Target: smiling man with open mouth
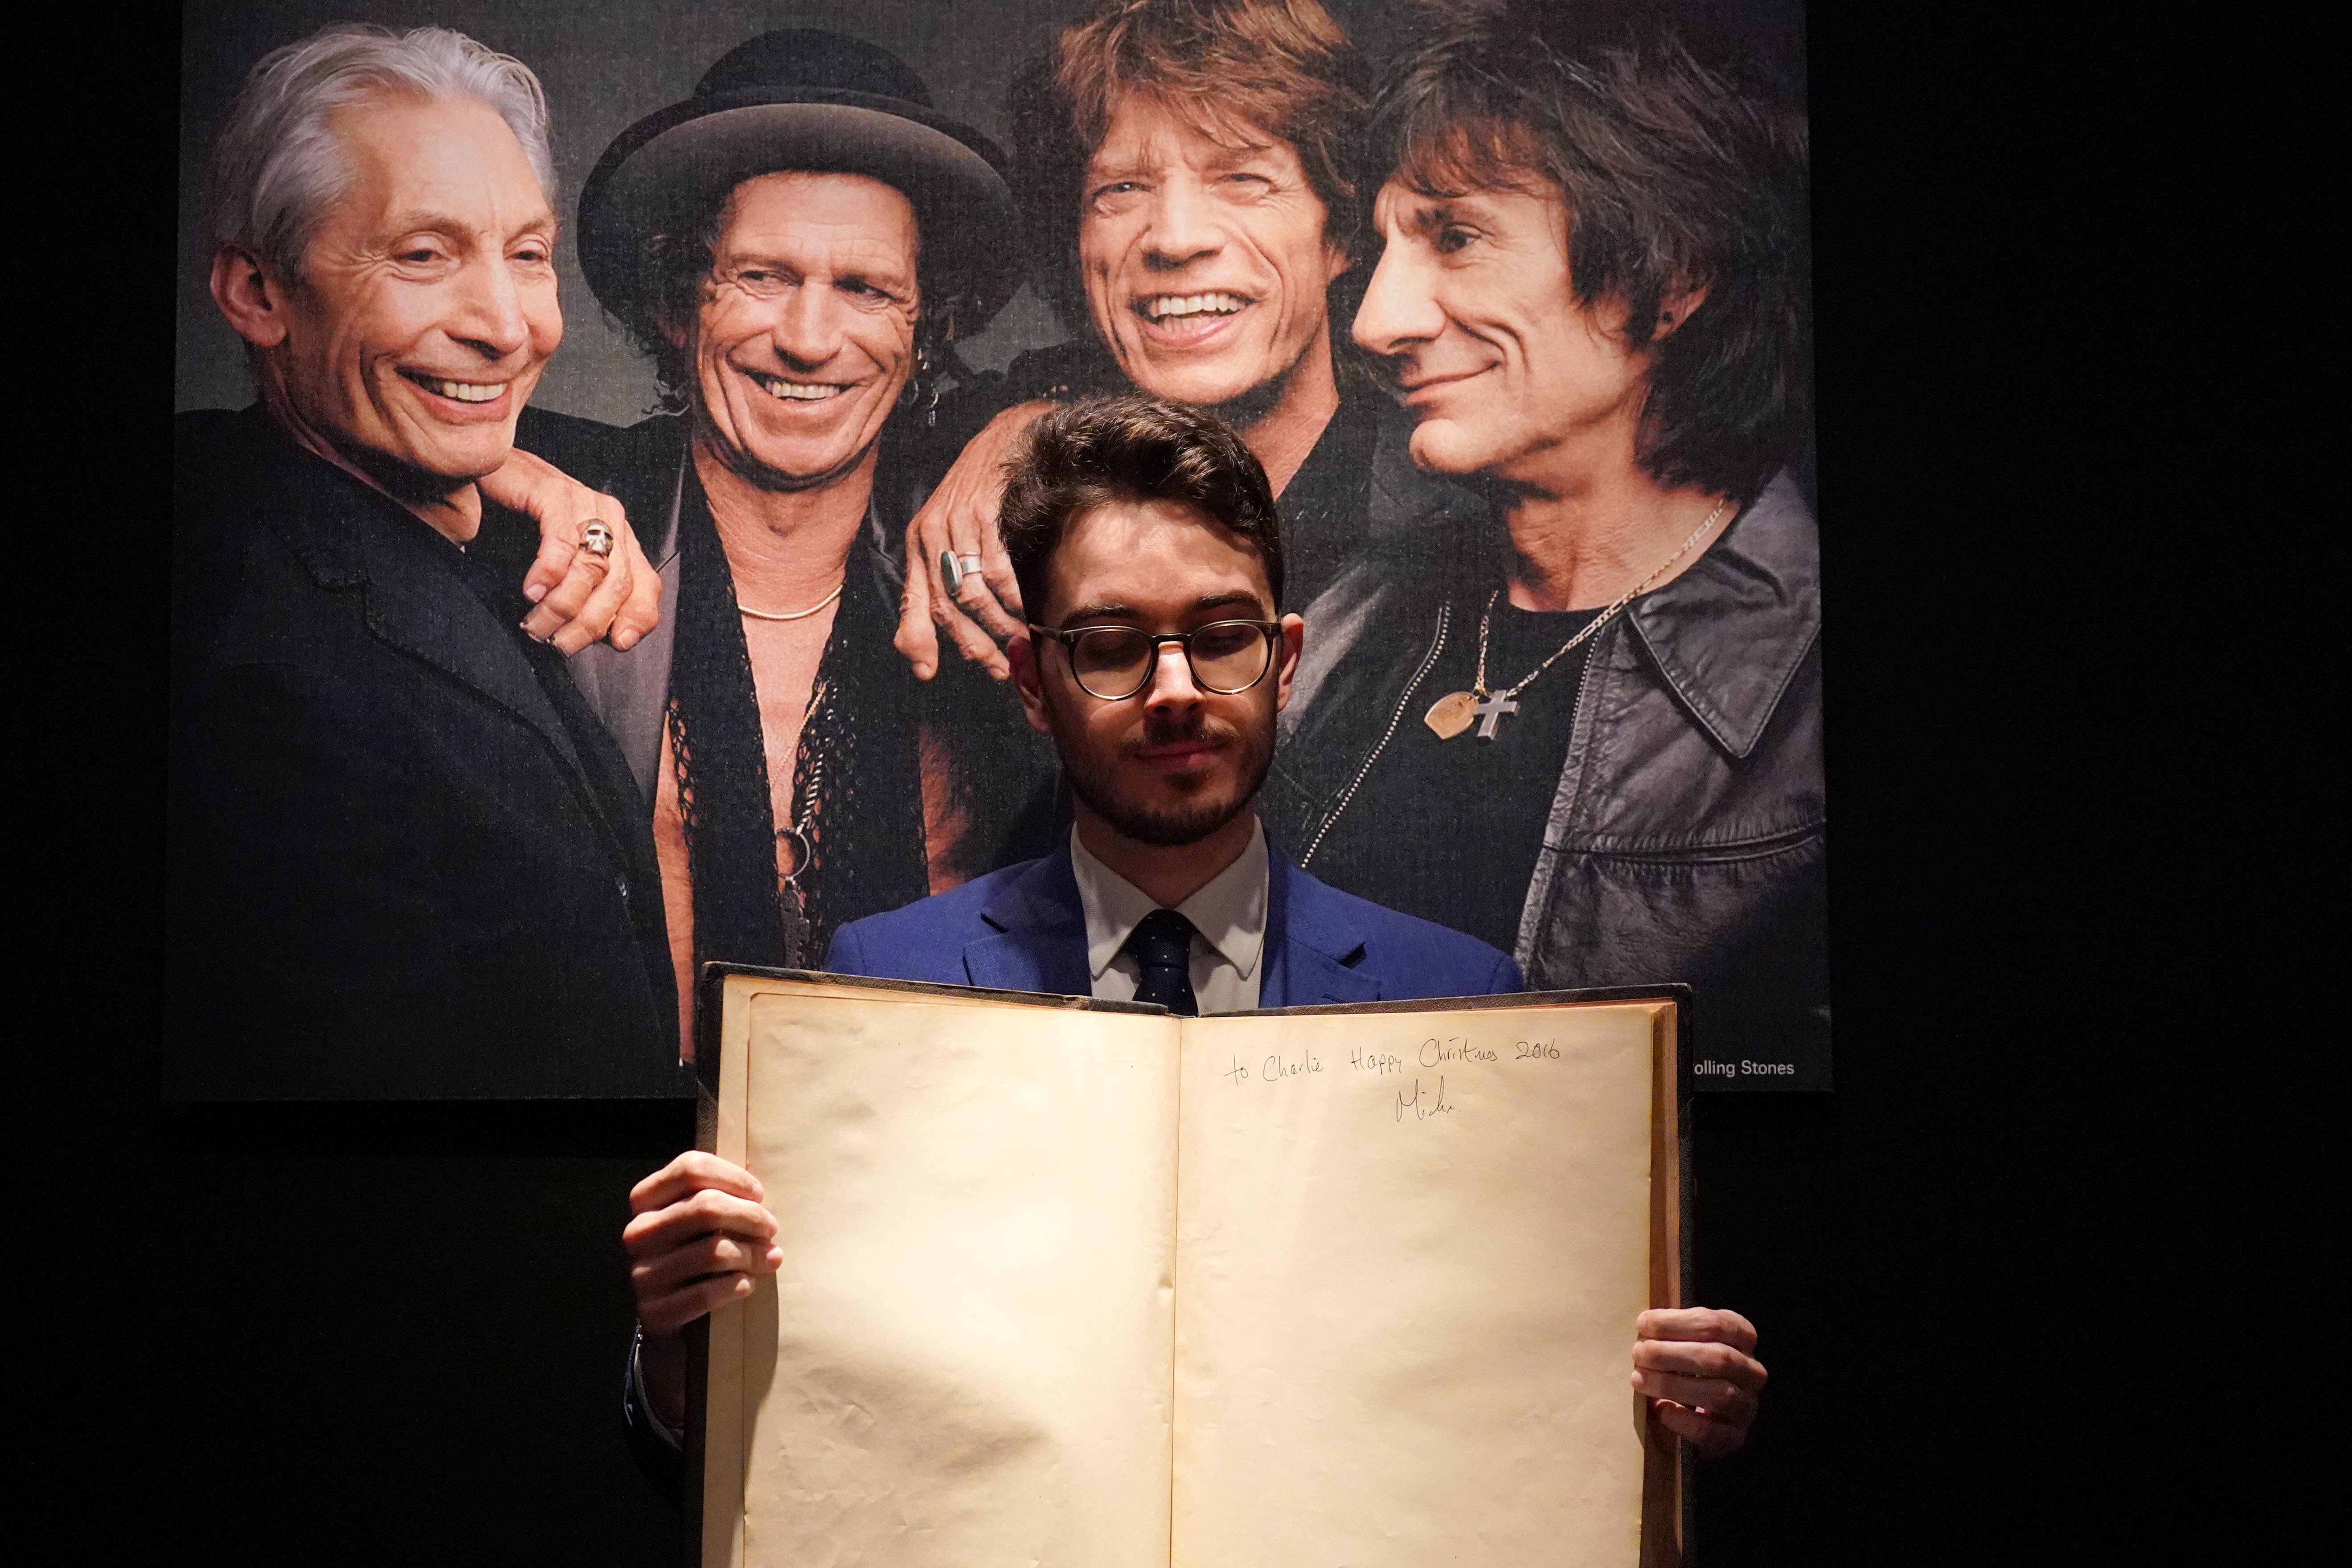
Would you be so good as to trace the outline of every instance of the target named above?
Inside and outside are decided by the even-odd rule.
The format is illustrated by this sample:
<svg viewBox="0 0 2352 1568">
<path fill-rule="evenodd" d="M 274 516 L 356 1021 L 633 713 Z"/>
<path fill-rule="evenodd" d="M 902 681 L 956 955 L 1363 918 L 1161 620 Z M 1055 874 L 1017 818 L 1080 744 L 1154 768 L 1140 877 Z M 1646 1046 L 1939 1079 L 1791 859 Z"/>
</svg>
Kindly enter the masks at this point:
<svg viewBox="0 0 2352 1568">
<path fill-rule="evenodd" d="M 563 334 L 553 262 L 557 221 L 513 138 L 489 105 L 478 100 L 393 99 L 337 117 L 352 189 L 324 214 L 300 261 L 300 282 L 274 298 L 235 261 L 216 271 L 229 319 L 257 345 L 263 395 L 302 445 L 427 508 L 426 521 L 463 543 L 478 525 L 479 500 L 469 483 L 504 466 L 519 415 Z"/>
<path fill-rule="evenodd" d="M 273 52 L 255 67 L 215 146 L 212 298 L 246 347 L 258 401 L 247 410 L 182 414 L 176 465 L 171 898 L 173 1091 L 200 1099 L 432 1099 L 664 1093 L 676 1086 L 673 992 L 652 845 L 625 760 L 573 685 L 563 658 L 591 634 L 540 616 L 567 599 L 568 571 L 533 603 L 522 591 L 534 531 L 499 501 L 523 411 L 563 332 L 554 259 L 558 228 L 544 94 L 525 65 L 451 31 L 340 26 Z M 622 512 L 595 497 L 604 531 L 562 542 L 586 605 L 623 579 Z"/>
<path fill-rule="evenodd" d="M 614 139 L 583 187 L 577 228 L 583 269 L 597 298 L 653 360 L 664 410 L 625 430 L 534 409 L 521 420 L 520 442 L 568 475 L 620 497 L 643 533 L 666 584 L 664 626 L 633 650 L 590 649 L 572 673 L 630 759 L 651 816 L 678 994 L 680 1047 L 691 1048 L 691 978 L 700 963 L 813 963 L 837 923 L 916 900 L 1016 855 L 1008 837 L 1034 795 L 1049 808 L 1054 765 L 1010 702 L 916 683 L 892 648 L 900 574 L 887 549 L 912 510 L 898 433 L 930 399 L 950 342 L 983 328 L 1017 281 L 1002 240 L 1013 217 L 1001 153 L 977 131 L 933 109 L 923 80 L 887 50 L 837 33 L 792 28 L 754 37 L 717 60 L 688 99 L 649 114 Z"/>
<path fill-rule="evenodd" d="M 781 172 L 745 180 L 730 195 L 693 326 L 695 447 L 698 458 L 726 469 L 722 490 L 739 480 L 753 493 L 810 494 L 833 488 L 877 459 L 877 440 L 912 371 L 920 306 L 916 217 L 911 203 L 895 187 L 862 175 Z"/>
<path fill-rule="evenodd" d="M 1339 403 L 1331 365 L 1326 289 L 1348 263 L 1346 251 L 1325 237 L 1327 213 L 1291 146 L 1239 127 L 1188 120 L 1159 98 L 1130 93 L 1120 104 L 1087 168 L 1079 230 L 1079 264 L 1091 317 L 1111 355 L 1129 379 L 1164 396 L 1222 408 L 1243 404 L 1277 447 L 1295 447 L 1294 468 Z"/>
<path fill-rule="evenodd" d="M 1056 400 L 1129 389 L 1210 408 L 1241 434 L 1269 475 L 1290 537 L 1290 604 L 1304 605 L 1371 539 L 1405 525 L 1456 493 L 1445 482 L 1419 474 L 1404 455 L 1412 422 L 1334 357 L 1335 315 L 1343 342 L 1363 196 L 1354 172 L 1370 92 L 1370 68 L 1318 0 L 1097 0 L 1017 80 L 1009 110 L 1034 281 L 1074 336 L 1071 342 L 1016 358 L 1003 384 L 950 401 L 940 421 L 964 450 L 909 529 L 908 561 L 918 564 L 898 641 L 920 675 L 939 668 L 941 632 L 966 658 L 1007 674 L 1000 644 L 1021 631 L 1021 592 L 993 531 L 1003 464 L 1013 438 Z M 950 584 L 934 569 L 942 553 L 981 564 Z"/>
</svg>

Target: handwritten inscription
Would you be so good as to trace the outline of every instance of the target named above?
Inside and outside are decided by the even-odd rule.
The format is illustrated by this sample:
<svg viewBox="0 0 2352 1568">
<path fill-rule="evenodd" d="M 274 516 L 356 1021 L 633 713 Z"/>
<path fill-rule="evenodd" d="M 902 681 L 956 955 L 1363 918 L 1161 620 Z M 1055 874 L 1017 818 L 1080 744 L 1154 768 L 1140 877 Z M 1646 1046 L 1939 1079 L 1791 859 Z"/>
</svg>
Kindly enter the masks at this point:
<svg viewBox="0 0 2352 1568">
<path fill-rule="evenodd" d="M 1309 1051 L 1302 1051 L 1297 1058 L 1286 1058 L 1276 1054 L 1266 1057 L 1256 1071 L 1265 1081 L 1275 1082 L 1286 1079 L 1324 1073 L 1325 1068 L 1321 1061 Z M 1220 1074 L 1237 1085 L 1251 1079 L 1253 1070 L 1235 1057 L 1232 1058 L 1232 1066 Z"/>
<path fill-rule="evenodd" d="M 1401 1090 L 1395 1095 L 1395 1120 L 1403 1122 L 1409 1111 L 1415 1121 L 1425 1121 L 1438 1115 L 1452 1113 L 1455 1108 L 1445 1100 L 1445 1077 L 1440 1075 L 1433 1092 L 1425 1092 L 1422 1079 L 1415 1078 L 1410 1096 Z"/>
<path fill-rule="evenodd" d="M 1351 1047 L 1345 1062 L 1351 1075 L 1400 1079 L 1415 1066 L 1425 1070 L 1392 1094 L 1393 1121 L 1421 1122 L 1453 1114 L 1457 1108 L 1448 1095 L 1446 1075 L 1429 1077 L 1427 1069 L 1457 1068 L 1465 1064 L 1493 1064 L 1507 1073 L 1514 1063 L 1560 1062 L 1563 1054 L 1554 1041 L 1521 1039 L 1484 1043 L 1467 1035 L 1425 1038 L 1413 1047 L 1392 1049 L 1362 1046 Z M 1275 1053 L 1252 1065 L 1233 1055 L 1220 1075 L 1237 1087 L 1255 1081 L 1270 1086 L 1325 1073 L 1325 1062 L 1303 1047 L 1292 1055 Z"/>
<path fill-rule="evenodd" d="M 1434 1068 L 1450 1061 L 1494 1061 L 1498 1059 L 1498 1052 L 1493 1048 L 1475 1046 L 1465 1037 L 1457 1037 L 1445 1039 L 1430 1039 L 1423 1042 L 1418 1053 L 1419 1064 L 1425 1068 Z"/>
<path fill-rule="evenodd" d="M 1294 1059 L 1271 1055 L 1265 1058 L 1261 1069 L 1263 1075 L 1268 1081 L 1324 1072 L 1322 1062 L 1309 1052 L 1303 1052 Z"/>
</svg>

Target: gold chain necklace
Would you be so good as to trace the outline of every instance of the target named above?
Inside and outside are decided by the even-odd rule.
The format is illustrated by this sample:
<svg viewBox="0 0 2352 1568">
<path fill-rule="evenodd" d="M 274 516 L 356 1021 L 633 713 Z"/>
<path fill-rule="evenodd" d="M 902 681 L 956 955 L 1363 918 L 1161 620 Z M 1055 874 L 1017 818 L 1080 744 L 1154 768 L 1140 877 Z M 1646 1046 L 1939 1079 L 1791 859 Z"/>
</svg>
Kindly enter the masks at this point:
<svg viewBox="0 0 2352 1568">
<path fill-rule="evenodd" d="M 1620 596 L 1516 684 L 1501 691 L 1490 693 L 1486 682 L 1487 653 L 1493 610 L 1502 590 L 1491 590 L 1482 621 L 1474 689 L 1450 692 L 1436 700 L 1424 714 L 1424 724 L 1444 742 L 1463 733 L 1475 720 L 1480 740 L 1494 740 L 1501 718 L 1518 710 L 1515 698 L 1564 656 L 1590 639 L 1631 602 L 1675 565 L 1721 518 L 1730 500 L 1725 496 L 1670 557 L 1645 578 Z"/>
<path fill-rule="evenodd" d="M 792 622 L 808 618 L 832 604 L 841 594 L 845 584 L 845 574 L 844 583 L 837 583 L 831 592 L 814 605 L 806 609 L 795 612 L 777 613 L 759 610 L 739 601 L 740 615 L 768 622 Z"/>
</svg>

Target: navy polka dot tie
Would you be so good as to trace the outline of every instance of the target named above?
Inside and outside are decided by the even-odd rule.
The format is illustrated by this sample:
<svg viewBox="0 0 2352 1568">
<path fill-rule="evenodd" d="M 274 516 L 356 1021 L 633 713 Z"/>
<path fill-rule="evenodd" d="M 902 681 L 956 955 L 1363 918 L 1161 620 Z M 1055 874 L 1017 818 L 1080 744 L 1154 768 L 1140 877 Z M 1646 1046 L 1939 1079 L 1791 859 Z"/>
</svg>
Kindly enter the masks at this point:
<svg viewBox="0 0 2352 1568">
<path fill-rule="evenodd" d="M 1146 916 L 1133 930 L 1122 949 L 1135 956 L 1140 972 L 1135 1000 L 1160 1005 L 1181 1016 L 1197 1016 L 1199 1009 L 1190 977 L 1191 941 L 1195 929 L 1185 916 L 1171 909 L 1160 909 Z"/>
</svg>

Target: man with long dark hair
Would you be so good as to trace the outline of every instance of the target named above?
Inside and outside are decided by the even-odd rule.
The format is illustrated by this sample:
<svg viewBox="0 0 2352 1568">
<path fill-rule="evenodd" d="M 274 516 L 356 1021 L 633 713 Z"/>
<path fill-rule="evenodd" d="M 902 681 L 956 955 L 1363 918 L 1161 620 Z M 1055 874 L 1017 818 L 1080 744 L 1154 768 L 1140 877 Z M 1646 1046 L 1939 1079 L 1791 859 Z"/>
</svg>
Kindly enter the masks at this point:
<svg viewBox="0 0 2352 1568">
<path fill-rule="evenodd" d="M 1518 7 L 1463 20 L 1398 64 L 1377 108 L 1373 155 L 1387 172 L 1373 209 L 1382 250 L 1352 331 L 1359 345 L 1387 359 L 1412 413 L 1414 463 L 1483 488 L 1482 504 L 1441 514 L 1346 574 L 1319 600 L 1267 807 L 1299 861 L 1339 885 L 1512 950 L 1539 988 L 1688 980 L 1706 1058 L 1761 1064 L 1781 1086 L 1826 1087 L 1827 999 L 1820 625 L 1816 533 L 1807 498 L 1788 468 L 1806 426 L 1809 330 L 1804 150 L 1793 121 L 1664 36 Z"/>
<path fill-rule="evenodd" d="M 1013 212 L 999 152 L 981 132 L 933 109 L 926 83 L 889 51 L 839 33 L 790 28 L 751 38 L 713 64 L 690 98 L 649 114 L 615 138 L 583 186 L 578 231 L 586 281 L 656 366 L 664 409 L 625 431 L 548 414 L 525 419 L 518 439 L 563 472 L 623 500 L 669 586 L 663 624 L 635 647 L 583 652 L 572 673 L 626 753 L 650 808 L 680 1002 L 680 1045 L 690 1052 L 692 974 L 702 961 L 813 964 L 837 924 L 916 900 L 1003 861 L 1026 803 L 1050 819 L 1052 763 L 993 689 L 978 700 L 914 681 L 891 647 L 902 576 L 891 547 L 911 505 L 895 442 L 929 397 L 950 342 L 982 328 L 1015 287 L 1015 268 L 991 242 Z"/>
</svg>

